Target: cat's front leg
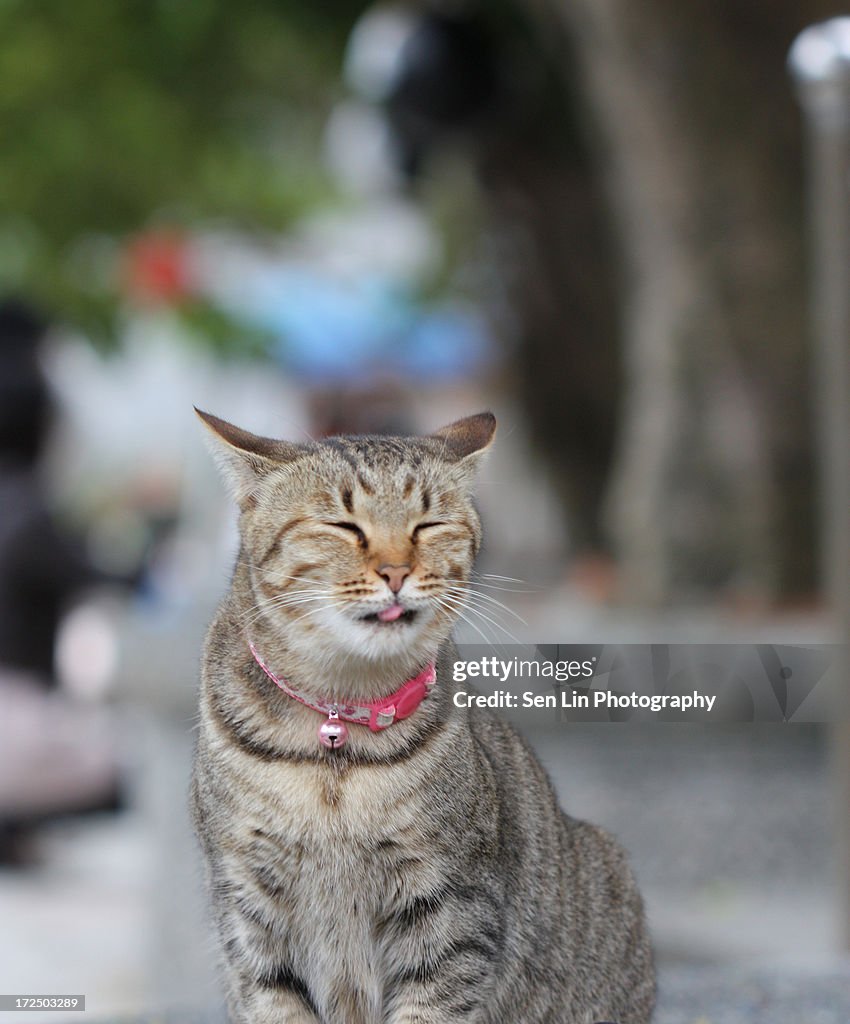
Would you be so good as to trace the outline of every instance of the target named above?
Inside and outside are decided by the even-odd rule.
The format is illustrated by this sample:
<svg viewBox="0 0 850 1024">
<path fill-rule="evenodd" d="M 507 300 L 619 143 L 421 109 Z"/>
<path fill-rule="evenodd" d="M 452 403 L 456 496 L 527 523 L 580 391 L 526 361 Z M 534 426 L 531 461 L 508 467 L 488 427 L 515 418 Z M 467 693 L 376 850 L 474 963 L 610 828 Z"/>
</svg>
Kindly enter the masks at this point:
<svg viewBox="0 0 850 1024">
<path fill-rule="evenodd" d="M 386 1002 L 385 1024 L 477 1024 L 486 1020 L 485 1004 L 494 984 L 494 965 L 498 951 L 490 935 L 457 939 L 436 952 L 425 956 L 398 972 L 390 986 Z"/>
<path fill-rule="evenodd" d="M 479 1008 L 477 1003 L 466 1006 L 459 1000 L 455 1006 L 442 1007 L 432 1005 L 426 993 L 407 993 L 404 1000 L 405 1005 L 384 1019 L 386 1024 L 482 1024 L 486 1019 L 483 1015 L 483 1009 Z"/>
<path fill-rule="evenodd" d="M 259 992 L 248 998 L 245 1018 L 236 1018 L 240 1024 L 244 1020 L 245 1024 L 321 1024 L 320 1019 L 305 1007 L 303 1003 L 289 996 L 277 993 Z"/>
<path fill-rule="evenodd" d="M 280 936 L 267 931 L 254 922 L 242 921 L 237 925 L 233 916 L 228 920 L 225 915 L 222 930 L 226 938 L 223 943 L 225 982 L 231 1024 L 322 1024 L 308 984 L 294 967 L 288 951 Z"/>
<path fill-rule="evenodd" d="M 229 1003 L 231 1024 L 323 1024 L 309 1004 L 309 998 L 287 979 L 259 980 L 243 975 L 231 988 L 232 995 Z"/>
</svg>

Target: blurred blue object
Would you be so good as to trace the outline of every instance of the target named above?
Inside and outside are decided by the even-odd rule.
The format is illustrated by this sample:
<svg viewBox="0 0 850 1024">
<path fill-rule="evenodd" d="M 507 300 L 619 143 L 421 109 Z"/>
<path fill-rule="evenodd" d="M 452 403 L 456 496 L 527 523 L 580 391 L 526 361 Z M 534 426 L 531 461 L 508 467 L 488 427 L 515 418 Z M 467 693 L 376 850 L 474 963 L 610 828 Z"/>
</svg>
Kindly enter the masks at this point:
<svg viewBox="0 0 850 1024">
<path fill-rule="evenodd" d="M 460 302 L 442 302 L 430 307 L 420 303 L 411 290 L 383 275 L 341 281 L 308 269 L 277 268 L 258 283 L 256 293 L 245 296 L 241 314 L 278 338 L 272 354 L 289 371 L 315 384 L 345 383 L 354 384 L 372 379 L 376 373 L 439 380 L 466 376 L 479 370 L 492 360 L 492 341 L 481 316 Z"/>
</svg>

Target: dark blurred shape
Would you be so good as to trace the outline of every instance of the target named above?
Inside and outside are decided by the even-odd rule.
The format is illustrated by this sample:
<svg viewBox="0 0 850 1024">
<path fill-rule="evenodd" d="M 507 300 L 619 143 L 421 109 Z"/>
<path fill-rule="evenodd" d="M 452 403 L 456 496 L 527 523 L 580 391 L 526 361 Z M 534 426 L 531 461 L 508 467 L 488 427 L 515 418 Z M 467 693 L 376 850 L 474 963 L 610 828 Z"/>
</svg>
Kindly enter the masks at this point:
<svg viewBox="0 0 850 1024">
<path fill-rule="evenodd" d="M 38 345 L 46 330 L 46 322 L 35 309 L 15 298 L 0 302 L 0 457 L 3 467 L 10 463 L 28 467 L 35 462 L 42 448 L 49 420 L 50 406 L 48 391 L 38 361 Z"/>
<path fill-rule="evenodd" d="M 421 14 L 399 55 L 398 70 L 386 101 L 387 116 L 394 131 L 400 167 L 409 178 L 417 175 L 429 153 L 446 135 L 473 131 L 485 115 L 492 115 L 502 93 L 496 56 L 491 38 L 482 21 L 461 13 L 452 14 L 425 11 Z"/>
<path fill-rule="evenodd" d="M 51 412 L 50 394 L 38 360 L 38 348 L 48 325 L 38 312 L 17 298 L 0 302 L 0 667 L 26 672 L 46 685 L 52 685 L 54 644 L 62 613 L 75 592 L 103 578 L 87 562 L 81 547 L 58 531 L 46 504 L 38 474 L 38 463 L 46 438 Z"/>
</svg>

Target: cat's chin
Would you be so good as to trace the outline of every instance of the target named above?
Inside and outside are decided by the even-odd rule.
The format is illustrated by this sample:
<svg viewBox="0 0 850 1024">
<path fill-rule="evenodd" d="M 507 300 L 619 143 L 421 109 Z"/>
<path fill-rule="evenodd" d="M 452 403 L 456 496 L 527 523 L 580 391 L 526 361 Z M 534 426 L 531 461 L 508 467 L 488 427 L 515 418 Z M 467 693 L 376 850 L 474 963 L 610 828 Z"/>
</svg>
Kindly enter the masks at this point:
<svg viewBox="0 0 850 1024">
<path fill-rule="evenodd" d="M 383 661 L 401 656 L 406 658 L 411 657 L 427 660 L 433 656 L 437 648 L 444 638 L 440 635 L 432 614 L 426 609 L 408 609 L 393 621 L 382 621 L 375 613 L 353 618 L 341 615 L 336 616 L 330 630 L 329 640 L 340 654 L 358 657 L 373 661 Z"/>
<path fill-rule="evenodd" d="M 406 622 L 383 623 L 366 620 L 357 620 L 341 630 L 338 636 L 338 643 L 349 651 L 373 660 L 382 660 L 392 656 L 410 652 L 422 644 L 424 631 L 418 626 L 415 614 Z"/>
</svg>

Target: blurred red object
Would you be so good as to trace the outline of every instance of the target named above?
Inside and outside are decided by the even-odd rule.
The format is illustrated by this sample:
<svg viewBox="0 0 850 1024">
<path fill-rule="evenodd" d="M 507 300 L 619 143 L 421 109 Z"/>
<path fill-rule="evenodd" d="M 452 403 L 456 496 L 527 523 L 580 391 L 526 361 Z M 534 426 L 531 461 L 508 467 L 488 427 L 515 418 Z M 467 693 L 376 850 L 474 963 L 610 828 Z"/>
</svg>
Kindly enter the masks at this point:
<svg viewBox="0 0 850 1024">
<path fill-rule="evenodd" d="M 125 254 L 125 275 L 126 289 L 131 299 L 148 304 L 173 304 L 187 297 L 193 291 L 188 256 L 188 245 L 185 237 L 176 232 L 157 231 L 138 236 L 128 244 Z"/>
</svg>

